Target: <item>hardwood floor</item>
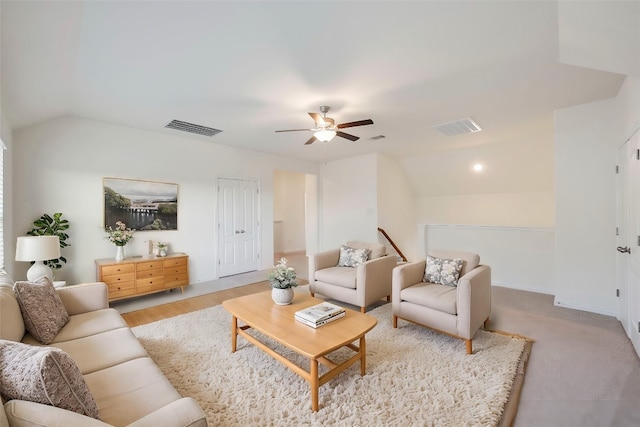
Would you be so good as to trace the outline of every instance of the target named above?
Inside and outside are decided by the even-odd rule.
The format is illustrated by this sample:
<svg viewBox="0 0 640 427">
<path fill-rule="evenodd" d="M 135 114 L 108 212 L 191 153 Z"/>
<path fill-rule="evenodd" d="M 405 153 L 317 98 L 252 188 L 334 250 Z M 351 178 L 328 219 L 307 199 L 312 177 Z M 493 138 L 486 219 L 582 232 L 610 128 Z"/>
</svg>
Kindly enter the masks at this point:
<svg viewBox="0 0 640 427">
<path fill-rule="evenodd" d="M 198 310 L 220 304 L 225 300 L 258 292 L 269 290 L 270 288 L 268 281 L 248 285 L 225 290 L 183 300 L 122 314 L 129 327 L 133 327 Z"/>
</svg>

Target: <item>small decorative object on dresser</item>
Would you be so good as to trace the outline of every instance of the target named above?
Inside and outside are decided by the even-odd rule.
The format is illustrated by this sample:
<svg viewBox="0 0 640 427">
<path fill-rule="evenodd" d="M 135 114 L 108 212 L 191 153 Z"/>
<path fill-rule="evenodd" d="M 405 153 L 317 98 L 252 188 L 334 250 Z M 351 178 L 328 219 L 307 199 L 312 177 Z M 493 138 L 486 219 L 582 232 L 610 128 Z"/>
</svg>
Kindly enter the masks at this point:
<svg viewBox="0 0 640 427">
<path fill-rule="evenodd" d="M 157 241 L 153 243 L 153 253 L 154 255 L 159 257 L 163 257 L 167 256 L 168 252 L 168 244 L 164 242 L 161 242 Z"/>
<path fill-rule="evenodd" d="M 106 283 L 110 301 L 135 296 L 154 293 L 172 289 L 179 288 L 183 291 L 185 286 L 189 284 L 188 261 L 188 255 L 181 253 L 173 253 L 160 260 L 154 257 L 134 257 L 119 262 L 113 259 L 101 259 L 95 260 L 97 281 Z"/>
<path fill-rule="evenodd" d="M 293 300 L 294 294 L 292 288 L 298 286 L 296 279 L 296 274 L 293 267 L 287 267 L 287 258 L 281 258 L 279 262 L 275 265 L 273 270 L 269 274 L 269 281 L 272 288 L 272 298 L 275 304 L 280 305 L 289 305 Z"/>
</svg>

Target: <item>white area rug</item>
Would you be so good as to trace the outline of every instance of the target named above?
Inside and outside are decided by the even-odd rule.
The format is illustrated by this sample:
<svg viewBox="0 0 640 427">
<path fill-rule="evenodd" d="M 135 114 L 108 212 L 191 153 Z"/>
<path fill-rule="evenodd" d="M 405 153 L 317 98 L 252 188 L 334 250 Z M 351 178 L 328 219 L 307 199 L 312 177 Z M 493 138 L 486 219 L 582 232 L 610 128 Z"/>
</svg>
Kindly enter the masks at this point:
<svg viewBox="0 0 640 427">
<path fill-rule="evenodd" d="M 205 412 L 210 426 L 416 426 L 491 426 L 499 424 L 525 345 L 525 340 L 479 330 L 473 342 L 474 355 L 466 355 L 464 342 L 400 320 L 399 329 L 391 327 L 391 305 L 387 304 L 368 312 L 380 321 L 367 336 L 367 374 L 361 377 L 358 363 L 319 388 L 319 412 L 312 413 L 309 384 L 290 370 L 240 337 L 237 353 L 230 352 L 230 316 L 221 305 L 133 328 L 134 333 L 181 395 L 195 397 Z M 308 369 L 308 361 L 298 357 L 298 364 Z"/>
</svg>

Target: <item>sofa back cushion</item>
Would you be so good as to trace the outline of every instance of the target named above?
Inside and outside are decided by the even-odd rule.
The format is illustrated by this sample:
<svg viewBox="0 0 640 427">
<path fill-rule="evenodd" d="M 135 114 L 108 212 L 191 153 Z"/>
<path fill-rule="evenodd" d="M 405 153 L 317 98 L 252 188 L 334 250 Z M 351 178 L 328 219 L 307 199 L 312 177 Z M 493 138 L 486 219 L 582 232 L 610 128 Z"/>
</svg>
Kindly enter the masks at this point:
<svg viewBox="0 0 640 427">
<path fill-rule="evenodd" d="M 13 290 L 13 281 L 4 270 L 0 270 L 0 339 L 15 341 L 21 341 L 25 333 L 25 326 L 20 309 Z"/>
<path fill-rule="evenodd" d="M 369 259 L 373 259 L 381 257 L 386 255 L 386 247 L 384 244 L 376 243 L 369 243 L 357 241 L 348 241 L 346 245 L 349 247 L 356 249 L 370 249 Z"/>
<path fill-rule="evenodd" d="M 480 258 L 478 254 L 469 252 L 459 251 L 437 250 L 429 251 L 428 253 L 433 257 L 444 259 L 462 259 L 463 263 L 462 268 L 460 272 L 459 277 L 463 276 L 477 267 L 480 263 Z"/>
</svg>

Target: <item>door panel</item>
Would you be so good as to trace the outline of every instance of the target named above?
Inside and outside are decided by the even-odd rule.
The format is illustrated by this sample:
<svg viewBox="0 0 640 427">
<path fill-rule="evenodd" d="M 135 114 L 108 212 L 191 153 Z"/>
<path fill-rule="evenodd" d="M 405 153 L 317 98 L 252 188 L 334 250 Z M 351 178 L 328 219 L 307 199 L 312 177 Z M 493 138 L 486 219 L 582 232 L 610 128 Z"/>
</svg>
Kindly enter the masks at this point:
<svg viewBox="0 0 640 427">
<path fill-rule="evenodd" d="M 220 244 L 219 267 L 219 277 L 227 276 L 257 270 L 259 267 L 260 229 L 258 216 L 259 212 L 259 196 L 258 181 L 220 178 L 218 183 L 219 213 L 219 231 Z"/>
</svg>

